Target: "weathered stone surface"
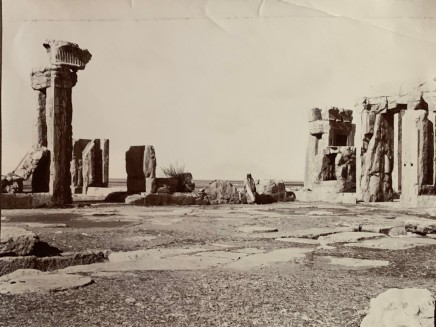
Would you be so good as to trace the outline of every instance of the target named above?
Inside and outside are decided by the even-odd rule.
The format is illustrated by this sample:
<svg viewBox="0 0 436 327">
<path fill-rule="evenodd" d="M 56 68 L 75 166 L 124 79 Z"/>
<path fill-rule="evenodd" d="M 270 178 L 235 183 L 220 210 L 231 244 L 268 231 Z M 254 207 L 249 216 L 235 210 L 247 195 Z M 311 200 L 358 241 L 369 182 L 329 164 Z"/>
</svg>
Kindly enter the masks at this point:
<svg viewBox="0 0 436 327">
<path fill-rule="evenodd" d="M 63 273 L 58 273 L 44 272 L 33 269 L 21 269 L 4 276 L 0 277 L 0 294 L 20 294 L 36 292 L 41 293 L 52 291 L 58 291 L 77 288 L 91 284 L 92 280 L 90 277 Z"/>
<path fill-rule="evenodd" d="M 321 236 L 317 239 L 323 244 L 346 243 L 352 242 L 356 242 L 371 239 L 387 237 L 385 236 L 387 235 L 379 233 L 363 232 L 340 232 L 342 233 L 337 233 L 325 236 Z"/>
<path fill-rule="evenodd" d="M 50 152 L 46 147 L 42 146 L 34 146 L 25 156 L 13 172 L 13 174 L 22 177 L 23 180 L 28 180 L 31 176 L 32 180 L 32 192 L 49 192 L 50 156 Z"/>
<path fill-rule="evenodd" d="M 102 153 L 102 161 L 101 159 L 102 167 L 102 174 L 101 187 L 108 187 L 109 183 L 109 140 L 107 139 L 101 139 L 100 141 L 100 145 Z"/>
<path fill-rule="evenodd" d="M 125 203 L 128 204 L 136 205 L 140 205 L 144 204 L 144 197 L 141 195 L 136 194 L 128 196 L 125 199 Z"/>
<path fill-rule="evenodd" d="M 335 161 L 335 176 L 337 181 L 339 193 L 346 192 L 356 192 L 356 151 L 355 147 L 340 147 L 336 156 Z"/>
<path fill-rule="evenodd" d="M 281 180 L 264 179 L 266 180 L 258 180 L 255 185 L 257 193 L 256 198 L 256 203 L 261 204 L 271 203 L 279 201 L 286 202 L 295 200 L 295 194 L 292 192 L 289 193 L 286 189 L 284 182 Z"/>
<path fill-rule="evenodd" d="M 364 110 L 368 115 L 362 123 L 366 132 L 363 136 L 363 143 L 361 161 L 362 165 L 360 186 L 364 202 L 376 202 L 391 201 L 393 198 L 392 177 L 394 152 L 394 135 L 393 125 L 394 121 L 392 112 L 386 111 L 385 103 L 370 104 L 369 102 L 364 104 Z M 371 123 L 375 114 L 375 119 L 374 124 Z"/>
<path fill-rule="evenodd" d="M 161 187 L 157 189 L 157 193 L 164 193 L 169 194 L 170 192 L 170 190 L 168 186 L 164 186 L 162 187 Z"/>
<path fill-rule="evenodd" d="M 193 193 L 176 193 L 172 194 L 164 193 L 142 193 L 142 195 L 132 195 L 127 197 L 125 202 L 128 204 L 144 206 L 160 206 L 183 205 L 201 205 L 208 204 L 208 201 L 203 199 L 199 196 Z"/>
<path fill-rule="evenodd" d="M 381 260 L 376 260 L 360 259 L 341 257 L 324 256 L 323 258 L 329 260 L 329 264 L 336 265 L 338 265 L 350 267 L 380 267 L 387 266 L 389 265 L 389 261 Z"/>
<path fill-rule="evenodd" d="M 127 193 L 139 193 L 145 191 L 145 185 L 144 162 L 145 146 L 131 146 L 126 153 L 126 161 L 127 183 Z"/>
<path fill-rule="evenodd" d="M 156 176 L 156 164 L 157 166 L 155 151 L 153 146 L 149 145 L 146 149 L 144 164 L 144 173 L 146 178 L 155 178 Z"/>
<path fill-rule="evenodd" d="M 4 275 L 12 272 L 18 269 L 35 269 L 44 271 L 64 268 L 70 266 L 79 265 L 83 265 L 100 262 L 107 260 L 108 250 L 89 250 L 91 251 L 79 252 L 65 252 L 59 255 L 41 256 L 32 255 L 24 256 L 4 257 L 0 257 L 0 275 Z"/>
<path fill-rule="evenodd" d="M 308 191 L 310 190 L 300 190 L 295 192 L 296 198 L 297 201 L 308 202 L 312 202 L 316 201 L 318 202 L 339 203 L 356 204 L 357 198 L 355 193 L 342 193 L 324 192 L 320 190 Z"/>
<path fill-rule="evenodd" d="M 89 142 L 83 151 L 82 156 L 82 168 L 83 180 L 82 193 L 86 194 L 89 186 L 96 186 L 98 180 L 101 179 L 101 175 L 98 177 L 99 173 L 98 166 L 102 167 L 101 166 L 101 153 L 99 153 L 99 146 L 95 140 Z"/>
<path fill-rule="evenodd" d="M 23 192 L 23 183 L 24 179 L 22 177 L 17 175 L 13 173 L 9 173 L 6 175 L 1 175 L 1 181 L 2 193 L 11 193 L 9 194 L 19 193 Z"/>
<path fill-rule="evenodd" d="M 187 172 L 185 173 L 183 173 L 180 178 L 180 184 L 177 191 L 180 192 L 193 192 L 195 189 L 195 184 L 193 181 L 193 177 L 191 173 Z"/>
<path fill-rule="evenodd" d="M 65 41 L 57 40 L 46 40 L 43 45 L 47 50 L 51 64 L 57 66 L 66 66 L 76 70 L 78 69 L 83 70 L 92 57 L 91 53 L 85 49 L 81 49 L 77 44 Z"/>
<path fill-rule="evenodd" d="M 435 314 L 435 300 L 430 292 L 425 289 L 390 289 L 370 301 L 370 305 L 369 314 L 363 320 L 360 327 L 400 327 L 405 326 L 428 327 L 435 327 L 435 322 L 434 318 Z"/>
<path fill-rule="evenodd" d="M 145 187 L 145 191 L 148 193 L 156 193 L 158 187 L 157 186 L 156 182 L 156 178 L 146 178 L 145 181 L 146 185 Z"/>
<path fill-rule="evenodd" d="M 11 227 L 2 227 L 0 243 L 0 256 L 12 256 L 16 255 L 20 256 L 29 255 L 33 250 L 36 244 L 39 240 L 38 236 L 32 232 L 26 230 L 21 228 Z"/>
<path fill-rule="evenodd" d="M 366 240 L 356 243 L 350 243 L 346 244 L 346 246 L 366 248 L 376 249 L 393 250 L 401 250 L 408 249 L 420 246 L 432 245 L 436 244 L 436 240 L 434 239 L 422 237 L 387 237 L 383 238 L 370 240 Z"/>
<path fill-rule="evenodd" d="M 245 226 L 238 229 L 241 230 L 239 231 L 246 233 L 267 233 L 278 232 L 278 229 L 274 227 L 255 226 Z"/>
<path fill-rule="evenodd" d="M 239 196 L 239 192 L 236 187 L 231 184 L 230 182 L 222 180 L 215 180 L 206 187 L 204 191 L 213 205 L 215 200 L 216 204 L 224 203 L 239 203 L 240 201 Z"/>
<path fill-rule="evenodd" d="M 322 192 L 331 193 L 355 192 L 356 185 L 355 162 L 354 133 L 355 127 L 352 123 L 352 110 L 348 110 L 331 107 L 323 110 L 313 109 L 311 111 L 309 127 L 309 140 L 307 150 L 304 184 L 306 190 L 316 190 L 322 187 Z"/>
<path fill-rule="evenodd" d="M 88 139 L 79 139 L 73 141 L 73 155 L 71 163 L 71 188 L 73 193 L 80 193 L 87 194 L 89 187 L 108 187 L 109 161 L 109 140 L 105 139 L 96 139 L 92 140 Z"/>
<path fill-rule="evenodd" d="M 91 58 L 91 54 L 86 50 L 80 49 L 77 44 L 62 41 L 48 40 L 43 44 L 47 51 L 51 66 L 33 71 L 31 76 L 33 89 L 38 90 L 39 111 L 38 115 L 44 115 L 45 107 L 45 120 L 47 135 L 46 139 L 47 148 L 50 153 L 50 167 L 49 192 L 55 205 L 61 206 L 72 203 L 71 188 L 72 128 L 72 89 L 77 81 L 76 71 L 84 68 Z M 39 134 L 37 142 L 42 146 L 45 142 L 45 128 L 43 119 L 38 119 L 38 125 Z"/>
<path fill-rule="evenodd" d="M 299 238 L 314 239 L 318 239 L 319 237 L 337 233 L 352 232 L 358 230 L 358 226 L 354 227 L 336 227 L 314 228 L 302 230 L 298 230 L 293 232 L 288 233 L 286 236 L 288 238 Z"/>
<path fill-rule="evenodd" d="M 48 193 L 19 193 L 13 194 L 1 193 L 1 205 L 2 209 L 29 209 L 45 207 L 49 207 L 53 206 L 52 196 Z"/>
<path fill-rule="evenodd" d="M 434 187 L 435 183 L 434 174 L 434 147 L 435 143 L 433 122 L 428 119 L 428 111 L 424 110 L 419 110 L 421 113 L 416 122 L 416 126 L 418 131 L 418 187 L 419 187 L 418 194 L 434 194 Z M 425 187 L 430 186 L 432 187 Z"/>
<path fill-rule="evenodd" d="M 405 223 L 405 229 L 406 231 L 423 235 L 430 234 L 436 234 L 436 221 L 434 220 L 430 220 L 426 221 L 422 220 L 418 221 L 410 220 Z"/>
</svg>

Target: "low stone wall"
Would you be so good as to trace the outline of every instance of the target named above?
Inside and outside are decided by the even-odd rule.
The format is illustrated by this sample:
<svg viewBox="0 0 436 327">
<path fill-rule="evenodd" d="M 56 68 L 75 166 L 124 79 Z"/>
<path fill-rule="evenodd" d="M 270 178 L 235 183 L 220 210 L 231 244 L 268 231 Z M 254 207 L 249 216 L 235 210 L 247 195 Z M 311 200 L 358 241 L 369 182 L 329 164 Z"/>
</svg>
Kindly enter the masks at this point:
<svg viewBox="0 0 436 327">
<path fill-rule="evenodd" d="M 6 193 L 1 193 L 1 209 L 31 209 L 45 207 L 49 207 L 53 205 L 52 196 L 48 193 L 16 193 L 12 194 Z"/>
</svg>

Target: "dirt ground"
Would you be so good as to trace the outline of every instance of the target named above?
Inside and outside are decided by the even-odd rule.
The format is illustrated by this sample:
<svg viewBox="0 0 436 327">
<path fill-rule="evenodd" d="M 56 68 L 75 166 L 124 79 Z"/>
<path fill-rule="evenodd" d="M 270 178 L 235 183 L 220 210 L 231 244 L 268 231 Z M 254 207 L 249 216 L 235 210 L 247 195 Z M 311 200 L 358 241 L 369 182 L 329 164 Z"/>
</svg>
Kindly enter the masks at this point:
<svg viewBox="0 0 436 327">
<path fill-rule="evenodd" d="M 83 251 L 93 249 L 110 249 L 109 262 L 64 268 L 65 272 L 90 276 L 95 283 L 82 288 L 44 294 L 0 295 L 0 326 L 318 326 L 359 326 L 371 299 L 389 288 L 426 288 L 436 295 L 436 238 L 401 234 L 406 220 L 436 220 L 436 209 L 401 209 L 397 203 L 378 205 L 347 205 L 313 204 L 295 202 L 260 206 L 256 205 L 169 207 L 145 207 L 98 205 L 70 209 L 2 210 L 2 226 L 18 226 L 34 231 L 42 240 L 64 251 Z M 389 231 L 396 231 L 400 234 L 384 235 Z M 383 228 L 384 234 L 376 233 Z"/>
</svg>

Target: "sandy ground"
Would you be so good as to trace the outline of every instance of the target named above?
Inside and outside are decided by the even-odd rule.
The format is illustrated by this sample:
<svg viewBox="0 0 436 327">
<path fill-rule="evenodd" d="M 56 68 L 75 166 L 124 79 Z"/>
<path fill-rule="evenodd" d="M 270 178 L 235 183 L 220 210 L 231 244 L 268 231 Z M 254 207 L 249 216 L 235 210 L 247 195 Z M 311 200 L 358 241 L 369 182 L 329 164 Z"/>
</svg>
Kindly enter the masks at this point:
<svg viewBox="0 0 436 327">
<path fill-rule="evenodd" d="M 436 219 L 436 209 L 402 209 L 396 204 L 346 206 L 348 205 L 308 204 L 295 202 L 286 204 L 189 207 L 144 207 L 97 205 L 81 208 L 54 210 L 2 210 L 3 226 L 19 226 L 36 232 L 42 240 L 65 251 L 82 251 L 92 249 L 110 249 L 109 262 L 67 267 L 61 272 L 90 276 L 95 283 L 82 288 L 44 294 L 0 295 L 0 326 L 359 326 L 370 299 L 389 288 L 426 288 L 436 295 L 436 239 L 431 237 L 407 236 L 390 237 L 378 231 L 385 230 L 400 231 L 407 219 L 428 221 Z"/>
</svg>

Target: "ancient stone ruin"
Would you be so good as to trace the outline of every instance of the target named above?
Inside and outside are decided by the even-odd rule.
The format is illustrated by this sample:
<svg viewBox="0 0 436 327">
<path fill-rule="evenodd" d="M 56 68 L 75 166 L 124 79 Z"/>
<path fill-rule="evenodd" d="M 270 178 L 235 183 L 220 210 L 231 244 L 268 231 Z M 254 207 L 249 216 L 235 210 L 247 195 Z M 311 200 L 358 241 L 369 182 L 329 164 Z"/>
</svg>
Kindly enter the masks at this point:
<svg viewBox="0 0 436 327">
<path fill-rule="evenodd" d="M 71 188 L 73 194 L 80 193 L 87 194 L 88 187 L 108 187 L 109 181 L 109 139 L 96 139 L 92 140 L 86 139 L 79 139 L 73 141 L 73 157 L 71 163 Z"/>
<path fill-rule="evenodd" d="M 32 71 L 32 86 L 38 93 L 38 140 L 42 145 L 46 144 L 50 154 L 50 170 L 49 189 L 54 205 L 60 205 L 72 203 L 70 184 L 71 184 L 70 163 L 72 158 L 72 88 L 77 84 L 77 70 L 83 70 L 91 58 L 89 51 L 80 49 L 77 44 L 63 41 L 49 40 L 44 43 L 51 66 Z"/>
<path fill-rule="evenodd" d="M 436 104 L 435 99 L 436 91 L 435 82 L 424 84 L 404 95 L 363 98 L 356 106 L 353 117 L 351 110 L 340 110 L 336 108 L 330 108 L 326 110 L 314 109 L 310 111 L 309 139 L 306 162 L 305 189 L 299 193 L 299 200 L 315 201 L 346 202 L 355 203 L 356 199 L 371 202 L 391 201 L 396 198 L 400 198 L 401 203 L 406 206 L 436 206 L 436 164 L 435 145 L 436 141 L 434 131 Z"/>
<path fill-rule="evenodd" d="M 22 161 L 13 174 L 25 180 L 32 177 L 32 192 L 49 192 L 52 205 L 63 205 L 71 203 L 72 199 L 70 186 L 71 182 L 70 164 L 72 157 L 72 88 L 77 84 L 77 70 L 83 70 L 92 57 L 89 51 L 80 49 L 77 44 L 63 41 L 48 40 L 42 45 L 46 48 L 49 60 L 49 66 L 33 70 L 31 74 L 32 87 L 37 93 L 37 133 L 35 145 Z"/>
<path fill-rule="evenodd" d="M 304 180 L 305 188 L 321 199 L 333 195 L 344 193 L 352 193 L 356 192 L 356 150 L 354 143 L 355 126 L 352 122 L 353 118 L 353 114 L 352 110 L 331 107 L 324 109 L 315 108 L 310 110 L 309 121 L 309 139 L 306 158 L 305 180 Z"/>
</svg>

